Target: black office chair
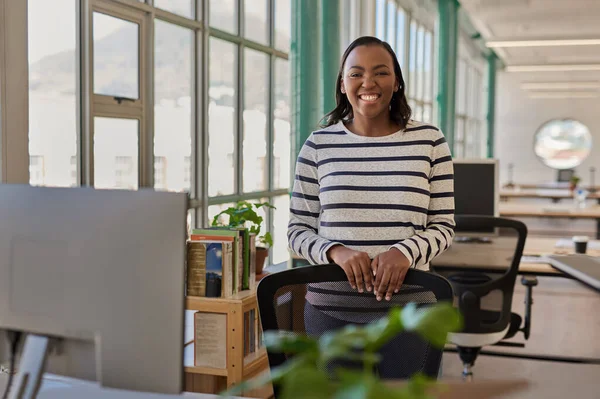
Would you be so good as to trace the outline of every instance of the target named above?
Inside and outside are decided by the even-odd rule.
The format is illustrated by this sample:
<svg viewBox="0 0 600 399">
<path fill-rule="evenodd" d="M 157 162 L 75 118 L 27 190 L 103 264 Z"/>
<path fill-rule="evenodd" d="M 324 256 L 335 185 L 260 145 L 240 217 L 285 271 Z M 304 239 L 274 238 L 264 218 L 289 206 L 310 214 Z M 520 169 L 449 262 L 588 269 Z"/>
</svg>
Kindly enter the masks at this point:
<svg viewBox="0 0 600 399">
<path fill-rule="evenodd" d="M 257 288 L 258 305 L 263 331 L 282 330 L 299 332 L 317 336 L 348 324 L 366 324 L 386 316 L 391 307 L 413 302 L 423 306 L 431 305 L 439 302 L 452 300 L 452 289 L 447 280 L 435 274 L 418 270 L 409 270 L 399 292 L 393 301 L 377 301 L 374 294 L 369 292 L 361 293 L 351 289 L 344 272 L 337 264 L 300 267 L 268 275 L 261 280 Z M 442 355 L 442 351 L 431 346 L 415 334 L 406 332 L 402 336 L 394 338 L 394 350 L 403 354 L 392 359 L 394 376 L 389 378 L 408 378 L 418 371 L 437 379 Z M 287 360 L 287 355 L 268 352 L 269 363 L 271 368 L 279 366 Z M 380 352 L 384 354 L 384 361 L 387 345 Z M 387 378 L 380 372 L 381 378 Z"/>
<path fill-rule="evenodd" d="M 515 283 L 527 235 L 527 228 L 522 222 L 504 218 L 481 216 L 455 215 L 456 231 L 487 231 L 491 233 L 488 241 L 466 241 L 456 240 L 443 258 L 451 261 L 456 267 L 455 271 L 436 270 L 450 281 L 454 290 L 455 302 L 464 319 L 464 327 L 461 332 L 449 334 L 448 341 L 457 346 L 457 350 L 464 365 L 463 376 L 467 381 L 472 379 L 472 368 L 482 347 L 487 345 L 502 344 L 513 346 L 523 346 L 523 344 L 503 342 L 503 340 L 514 337 L 517 332 L 523 332 L 526 340 L 529 336 L 531 319 L 532 289 L 537 283 L 536 277 L 524 277 L 521 283 L 527 287 L 524 326 L 521 315 L 511 312 L 512 301 Z"/>
</svg>

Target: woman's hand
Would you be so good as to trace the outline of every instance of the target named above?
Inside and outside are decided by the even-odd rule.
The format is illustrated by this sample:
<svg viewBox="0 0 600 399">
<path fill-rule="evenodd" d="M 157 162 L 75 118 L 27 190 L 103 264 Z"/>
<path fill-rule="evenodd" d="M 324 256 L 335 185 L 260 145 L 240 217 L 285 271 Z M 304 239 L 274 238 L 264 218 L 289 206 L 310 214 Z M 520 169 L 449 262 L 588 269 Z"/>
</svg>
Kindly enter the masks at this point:
<svg viewBox="0 0 600 399">
<path fill-rule="evenodd" d="M 341 267 L 346 274 L 349 282 L 353 289 L 358 288 L 358 291 L 362 293 L 365 289 L 370 292 L 372 289 L 373 281 L 371 265 L 371 261 L 367 253 L 350 249 L 341 245 L 337 245 L 330 248 L 327 252 L 328 258 Z"/>
<path fill-rule="evenodd" d="M 372 267 L 373 271 L 376 276 L 374 286 L 374 292 L 379 302 L 384 296 L 387 301 L 391 300 L 392 294 L 398 292 L 407 272 L 410 267 L 410 262 L 402 252 L 395 248 L 391 249 L 376 256 L 372 262 Z"/>
</svg>

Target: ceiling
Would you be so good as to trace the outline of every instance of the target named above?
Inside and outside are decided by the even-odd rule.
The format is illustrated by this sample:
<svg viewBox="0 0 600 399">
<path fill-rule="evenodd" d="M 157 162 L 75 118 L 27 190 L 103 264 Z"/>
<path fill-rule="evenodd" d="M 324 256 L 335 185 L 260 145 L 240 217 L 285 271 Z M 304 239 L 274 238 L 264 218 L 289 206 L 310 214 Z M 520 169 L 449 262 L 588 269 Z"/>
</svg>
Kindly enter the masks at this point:
<svg viewBox="0 0 600 399">
<path fill-rule="evenodd" d="M 460 0 L 461 6 L 469 16 L 473 24 L 487 42 L 492 41 L 552 40 L 561 39 L 600 39 L 600 0 Z M 494 50 L 507 66 L 516 65 L 577 64 L 600 64 L 600 45 L 529 47 L 509 47 L 495 48 Z M 570 72 L 565 73 L 545 72 L 544 77 L 559 79 L 567 77 L 600 78 L 600 71 Z"/>
</svg>

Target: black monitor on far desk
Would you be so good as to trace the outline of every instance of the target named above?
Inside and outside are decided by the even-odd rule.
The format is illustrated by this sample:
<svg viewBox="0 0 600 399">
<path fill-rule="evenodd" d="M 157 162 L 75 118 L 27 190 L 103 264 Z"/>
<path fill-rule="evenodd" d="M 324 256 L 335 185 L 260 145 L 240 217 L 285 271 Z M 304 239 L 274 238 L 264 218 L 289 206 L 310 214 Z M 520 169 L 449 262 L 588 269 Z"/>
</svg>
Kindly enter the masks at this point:
<svg viewBox="0 0 600 399">
<path fill-rule="evenodd" d="M 498 216 L 499 189 L 498 176 L 498 159 L 454 159 L 454 183 L 455 215 Z M 490 242 L 491 237 L 499 235 L 496 230 L 483 228 L 476 230 L 465 231 L 457 227 L 455 241 L 460 242 L 468 242 L 485 243 Z"/>
</svg>

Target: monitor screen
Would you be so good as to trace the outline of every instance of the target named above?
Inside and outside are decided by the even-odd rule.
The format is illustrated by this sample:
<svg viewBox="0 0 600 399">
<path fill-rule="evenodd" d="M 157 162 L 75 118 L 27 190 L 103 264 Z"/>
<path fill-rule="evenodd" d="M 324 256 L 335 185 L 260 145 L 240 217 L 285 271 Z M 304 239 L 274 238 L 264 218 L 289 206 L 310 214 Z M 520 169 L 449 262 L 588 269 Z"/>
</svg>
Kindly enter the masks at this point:
<svg viewBox="0 0 600 399">
<path fill-rule="evenodd" d="M 494 216 L 498 216 L 498 164 L 497 160 L 491 159 L 480 159 L 476 160 L 454 160 L 454 181 L 455 215 L 473 215 Z M 494 229 L 471 232 L 461 231 L 458 227 L 456 233 L 494 233 Z"/>
</svg>

